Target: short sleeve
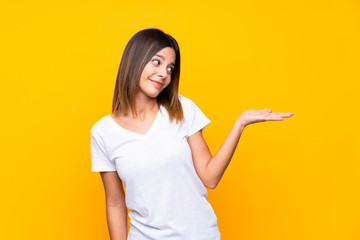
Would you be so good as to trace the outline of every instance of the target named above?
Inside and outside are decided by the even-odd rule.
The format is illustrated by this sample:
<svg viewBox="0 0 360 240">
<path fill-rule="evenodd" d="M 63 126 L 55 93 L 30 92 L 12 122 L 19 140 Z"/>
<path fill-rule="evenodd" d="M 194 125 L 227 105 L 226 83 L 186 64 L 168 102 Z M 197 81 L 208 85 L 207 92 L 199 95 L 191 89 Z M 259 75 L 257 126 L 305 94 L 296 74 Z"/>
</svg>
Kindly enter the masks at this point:
<svg viewBox="0 0 360 240">
<path fill-rule="evenodd" d="M 92 133 L 91 134 L 90 142 L 91 162 L 91 171 L 94 172 L 115 171 L 116 171 L 116 169 L 115 162 L 109 159 L 106 149 L 103 142 L 101 138 L 97 137 Z"/>
<path fill-rule="evenodd" d="M 187 98 L 184 99 L 185 107 L 187 108 L 186 113 L 186 118 L 185 120 L 187 124 L 188 128 L 188 134 L 186 135 L 190 136 L 200 130 L 204 130 L 205 127 L 211 122 L 200 109 L 194 102 Z"/>
</svg>

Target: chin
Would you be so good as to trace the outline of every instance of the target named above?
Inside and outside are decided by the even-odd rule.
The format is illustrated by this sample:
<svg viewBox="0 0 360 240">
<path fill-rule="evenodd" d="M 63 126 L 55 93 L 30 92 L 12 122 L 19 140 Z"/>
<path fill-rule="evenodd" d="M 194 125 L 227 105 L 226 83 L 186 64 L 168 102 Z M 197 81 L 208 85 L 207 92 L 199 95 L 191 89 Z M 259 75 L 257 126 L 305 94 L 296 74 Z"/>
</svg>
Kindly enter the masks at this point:
<svg viewBox="0 0 360 240">
<path fill-rule="evenodd" d="M 152 87 L 145 88 L 142 90 L 143 94 L 150 98 L 157 98 L 160 93 L 166 88 L 164 87 L 160 89 L 158 88 L 154 88 L 151 86 Z"/>
<path fill-rule="evenodd" d="M 155 92 L 151 92 L 147 93 L 147 96 L 151 98 L 157 98 L 158 96 L 161 92 L 162 91 L 157 91 Z"/>
</svg>

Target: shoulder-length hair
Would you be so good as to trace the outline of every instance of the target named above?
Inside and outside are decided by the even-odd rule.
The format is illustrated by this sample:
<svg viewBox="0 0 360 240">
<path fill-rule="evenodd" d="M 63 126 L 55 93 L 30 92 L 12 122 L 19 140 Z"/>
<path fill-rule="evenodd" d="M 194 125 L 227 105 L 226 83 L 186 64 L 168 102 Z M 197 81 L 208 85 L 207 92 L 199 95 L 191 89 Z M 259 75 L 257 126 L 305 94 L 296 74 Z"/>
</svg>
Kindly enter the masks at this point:
<svg viewBox="0 0 360 240">
<path fill-rule="evenodd" d="M 178 43 L 174 38 L 160 30 L 155 28 L 149 28 L 138 32 L 130 39 L 125 48 L 122 57 L 119 68 L 114 92 L 112 110 L 115 116 L 121 111 L 126 116 L 130 110 L 136 117 L 135 106 L 135 96 L 139 88 L 139 83 L 142 72 L 145 66 L 157 52 L 166 47 L 170 47 L 174 49 L 176 56 L 174 69 L 171 74 L 171 82 L 157 97 L 157 103 L 164 106 L 169 114 L 169 116 L 171 123 L 175 117 L 176 122 L 184 120 L 183 111 L 181 104 L 178 97 L 178 93 L 180 72 L 180 53 Z"/>
</svg>

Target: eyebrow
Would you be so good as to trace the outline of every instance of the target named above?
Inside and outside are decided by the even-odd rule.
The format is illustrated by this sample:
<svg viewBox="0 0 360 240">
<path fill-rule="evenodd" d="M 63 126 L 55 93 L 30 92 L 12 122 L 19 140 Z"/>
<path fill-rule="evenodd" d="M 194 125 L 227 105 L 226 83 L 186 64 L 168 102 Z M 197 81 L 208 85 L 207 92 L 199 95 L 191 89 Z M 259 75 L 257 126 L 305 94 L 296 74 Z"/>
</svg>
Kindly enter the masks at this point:
<svg viewBox="0 0 360 240">
<path fill-rule="evenodd" d="M 157 56 L 163 59 L 164 60 L 165 60 L 164 56 L 160 55 L 161 54 L 157 54 L 153 56 Z M 175 66 L 175 63 L 173 62 L 170 63 Z"/>
</svg>

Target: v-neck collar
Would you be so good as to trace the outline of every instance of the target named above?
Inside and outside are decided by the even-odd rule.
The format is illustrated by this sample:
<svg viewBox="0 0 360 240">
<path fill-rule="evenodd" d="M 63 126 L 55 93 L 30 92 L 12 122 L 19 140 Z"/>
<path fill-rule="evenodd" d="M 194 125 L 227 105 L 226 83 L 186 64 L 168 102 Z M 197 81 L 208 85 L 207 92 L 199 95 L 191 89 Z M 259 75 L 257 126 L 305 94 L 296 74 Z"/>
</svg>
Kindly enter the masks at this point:
<svg viewBox="0 0 360 240">
<path fill-rule="evenodd" d="M 110 114 L 107 116 L 109 120 L 115 128 L 123 133 L 136 138 L 141 139 L 145 139 L 149 137 L 156 128 L 160 119 L 162 113 L 161 111 L 163 106 L 161 104 L 158 111 L 158 112 L 152 124 L 146 133 L 144 134 L 137 133 L 126 129 L 122 127 L 117 123 L 115 121 Z"/>
</svg>

